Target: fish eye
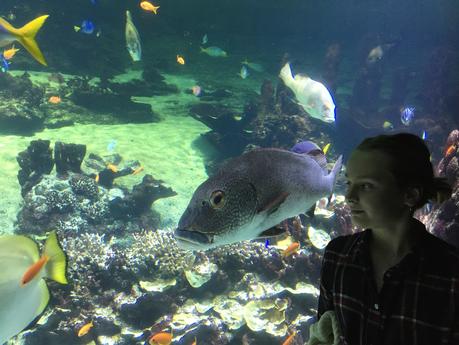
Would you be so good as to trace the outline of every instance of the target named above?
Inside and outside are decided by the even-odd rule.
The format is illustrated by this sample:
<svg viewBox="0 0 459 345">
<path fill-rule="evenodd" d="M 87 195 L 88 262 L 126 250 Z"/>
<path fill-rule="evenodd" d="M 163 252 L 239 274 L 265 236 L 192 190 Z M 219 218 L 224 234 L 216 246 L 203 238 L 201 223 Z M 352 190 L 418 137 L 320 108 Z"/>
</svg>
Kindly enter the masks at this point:
<svg viewBox="0 0 459 345">
<path fill-rule="evenodd" d="M 221 209 L 219 208 L 223 207 L 225 199 L 224 196 L 224 192 L 219 190 L 212 192 L 210 199 L 210 203 L 212 207 L 212 208 L 217 209 Z"/>
</svg>

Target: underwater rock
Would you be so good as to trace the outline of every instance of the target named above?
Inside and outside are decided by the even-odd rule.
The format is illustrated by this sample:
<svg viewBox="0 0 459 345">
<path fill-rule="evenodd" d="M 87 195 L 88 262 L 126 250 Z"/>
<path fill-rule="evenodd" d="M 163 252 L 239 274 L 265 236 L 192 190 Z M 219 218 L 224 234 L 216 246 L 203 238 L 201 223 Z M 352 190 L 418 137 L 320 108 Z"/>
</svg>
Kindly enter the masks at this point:
<svg viewBox="0 0 459 345">
<path fill-rule="evenodd" d="M 192 265 L 189 269 L 184 271 L 186 278 L 190 285 L 194 288 L 198 288 L 209 281 L 214 273 L 218 271 L 218 266 L 210 262 L 206 256 L 206 260 L 203 260 L 199 263 Z"/>
<path fill-rule="evenodd" d="M 26 193 L 28 193 L 34 185 L 36 185 L 44 174 L 49 174 L 53 168 L 54 164 L 54 161 L 52 157 L 52 151 L 49 146 L 51 141 L 47 140 L 35 140 L 30 142 L 30 143 L 26 150 L 19 152 L 16 159 L 20 167 L 18 174 L 18 180 L 21 187 L 21 195 L 24 197 Z"/>
<path fill-rule="evenodd" d="M 161 198 L 165 198 L 175 196 L 176 192 L 169 187 L 165 187 L 162 183 L 163 181 L 154 179 L 151 175 L 147 174 L 143 178 L 142 182 L 134 186 L 132 192 L 125 194 L 124 198 L 116 198 L 110 201 L 110 209 L 112 214 L 118 219 L 128 218 L 138 216 L 150 210 L 152 204 L 157 200 Z"/>
<path fill-rule="evenodd" d="M 287 332 L 285 312 L 288 306 L 288 301 L 285 299 L 263 299 L 265 300 L 249 301 L 244 307 L 244 319 L 248 327 L 253 331 L 258 332 L 262 331 L 277 336 L 284 336 Z"/>
<path fill-rule="evenodd" d="M 86 153 L 86 145 L 76 144 L 68 144 L 58 141 L 54 145 L 54 158 L 56 166 L 56 171 L 58 175 L 65 175 L 69 172 L 81 173 L 81 164 L 83 160 Z"/>
<path fill-rule="evenodd" d="M 335 94 L 337 87 L 337 80 L 340 62 L 341 62 L 341 48 L 339 43 L 333 43 L 328 46 L 327 51 L 325 57 L 323 61 L 322 72 L 322 77 L 328 89 L 334 94 Z"/>
<path fill-rule="evenodd" d="M 156 122 L 160 120 L 159 116 L 153 112 L 150 105 L 146 104 L 133 102 L 129 96 L 110 93 L 97 93 L 78 90 L 75 90 L 70 97 L 75 104 L 83 107 L 95 112 L 110 114 L 115 117 L 122 123 L 143 123 Z"/>
</svg>

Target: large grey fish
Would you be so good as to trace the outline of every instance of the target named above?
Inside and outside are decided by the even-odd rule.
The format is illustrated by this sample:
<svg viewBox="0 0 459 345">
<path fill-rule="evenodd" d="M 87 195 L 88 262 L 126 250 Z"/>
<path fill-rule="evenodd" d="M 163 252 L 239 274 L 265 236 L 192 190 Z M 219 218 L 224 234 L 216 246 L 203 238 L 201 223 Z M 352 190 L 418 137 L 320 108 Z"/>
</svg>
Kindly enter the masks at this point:
<svg viewBox="0 0 459 345">
<path fill-rule="evenodd" d="M 311 156 L 278 149 L 268 148 L 250 151 L 227 162 L 217 172 L 198 187 L 180 220 L 175 235 L 179 246 L 185 249 L 202 250 L 268 235 L 267 231 L 284 220 L 304 212 L 314 206 L 317 200 L 332 193 L 337 176 L 341 168 L 342 157 L 340 156 L 329 173 Z"/>
</svg>

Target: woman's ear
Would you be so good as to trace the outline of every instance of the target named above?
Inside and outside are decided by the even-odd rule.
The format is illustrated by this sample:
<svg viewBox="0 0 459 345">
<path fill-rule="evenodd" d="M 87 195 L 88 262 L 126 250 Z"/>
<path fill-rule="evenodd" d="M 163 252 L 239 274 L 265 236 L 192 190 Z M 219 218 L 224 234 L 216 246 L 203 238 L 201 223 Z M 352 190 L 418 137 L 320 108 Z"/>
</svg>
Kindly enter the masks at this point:
<svg viewBox="0 0 459 345">
<path fill-rule="evenodd" d="M 405 204 L 409 207 L 411 208 L 418 204 L 421 199 L 422 195 L 422 187 L 418 186 L 411 186 L 413 187 L 408 187 L 408 188 L 405 195 Z"/>
</svg>

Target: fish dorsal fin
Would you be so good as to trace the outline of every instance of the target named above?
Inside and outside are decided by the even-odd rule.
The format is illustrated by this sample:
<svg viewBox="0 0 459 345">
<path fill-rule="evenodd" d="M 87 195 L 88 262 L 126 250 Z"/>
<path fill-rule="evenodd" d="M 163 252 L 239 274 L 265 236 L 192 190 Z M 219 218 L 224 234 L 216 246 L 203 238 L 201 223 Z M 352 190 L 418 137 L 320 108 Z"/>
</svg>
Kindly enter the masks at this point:
<svg viewBox="0 0 459 345">
<path fill-rule="evenodd" d="M 296 74 L 294 78 L 296 81 L 307 80 L 311 79 L 308 75 L 303 73 L 298 73 L 300 74 Z"/>
<path fill-rule="evenodd" d="M 286 233 L 286 229 L 282 226 L 275 226 L 265 230 L 257 236 L 258 238 L 275 237 L 282 235 Z"/>
<path fill-rule="evenodd" d="M 285 201 L 289 194 L 290 193 L 284 192 L 279 193 L 281 194 L 276 195 L 268 201 L 258 209 L 257 213 L 262 213 L 260 212 L 266 211 L 268 215 L 269 215 L 277 211 L 281 204 Z"/>
</svg>

